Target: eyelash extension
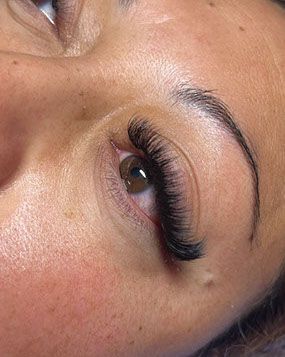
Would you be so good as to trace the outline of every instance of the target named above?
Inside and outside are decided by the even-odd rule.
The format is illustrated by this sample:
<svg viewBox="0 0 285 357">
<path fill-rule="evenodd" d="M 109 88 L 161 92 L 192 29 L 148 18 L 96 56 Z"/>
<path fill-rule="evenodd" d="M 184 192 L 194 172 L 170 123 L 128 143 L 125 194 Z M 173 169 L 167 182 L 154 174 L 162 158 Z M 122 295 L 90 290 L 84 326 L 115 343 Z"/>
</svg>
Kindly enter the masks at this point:
<svg viewBox="0 0 285 357">
<path fill-rule="evenodd" d="M 190 212 L 186 209 L 181 188 L 183 186 L 181 177 L 174 164 L 176 158 L 172 156 L 163 137 L 162 137 L 152 128 L 147 119 L 135 117 L 130 122 L 128 128 L 129 139 L 136 149 L 142 151 L 149 165 L 151 175 L 156 195 L 156 203 L 160 219 L 160 224 L 166 246 L 172 255 L 177 259 L 183 261 L 188 261 L 198 259 L 203 256 L 203 242 L 194 242 L 191 225 L 188 223 L 191 218 Z"/>
</svg>

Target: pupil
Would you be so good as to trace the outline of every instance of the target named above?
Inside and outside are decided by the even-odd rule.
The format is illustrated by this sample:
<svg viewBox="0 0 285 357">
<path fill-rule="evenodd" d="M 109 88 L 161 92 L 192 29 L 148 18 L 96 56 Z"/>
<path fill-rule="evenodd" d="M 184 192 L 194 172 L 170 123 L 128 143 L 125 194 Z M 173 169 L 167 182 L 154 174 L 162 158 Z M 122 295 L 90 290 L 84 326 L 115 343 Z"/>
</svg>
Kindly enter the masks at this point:
<svg viewBox="0 0 285 357">
<path fill-rule="evenodd" d="M 141 168 L 137 167 L 133 168 L 131 171 L 131 175 L 136 178 L 138 178 L 142 177 L 146 179 L 147 178 L 145 173 Z"/>
</svg>

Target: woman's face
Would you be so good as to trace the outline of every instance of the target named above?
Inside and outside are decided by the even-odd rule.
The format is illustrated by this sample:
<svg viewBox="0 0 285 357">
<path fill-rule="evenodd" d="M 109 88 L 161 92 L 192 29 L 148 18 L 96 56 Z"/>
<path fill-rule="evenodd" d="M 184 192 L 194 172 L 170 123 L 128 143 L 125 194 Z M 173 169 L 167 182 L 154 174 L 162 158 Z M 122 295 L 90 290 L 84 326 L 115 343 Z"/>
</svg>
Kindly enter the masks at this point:
<svg viewBox="0 0 285 357">
<path fill-rule="evenodd" d="M 200 348 L 250 310 L 266 293 L 278 275 L 285 255 L 285 153 L 285 101 L 285 14 L 281 7 L 268 0 L 237 1 L 215 0 L 155 0 L 62 0 L 50 16 L 55 25 L 29 0 L 3 0 L 0 5 L 0 116 L 0 222 L 0 356 L 186 356 Z M 141 166 L 140 174 L 127 177 L 141 182 L 147 172 L 146 191 L 135 193 L 128 189 L 120 171 L 129 155 L 135 155 Z M 173 249 L 182 246 L 182 253 Z M 185 245 L 178 244 L 183 236 Z"/>
</svg>

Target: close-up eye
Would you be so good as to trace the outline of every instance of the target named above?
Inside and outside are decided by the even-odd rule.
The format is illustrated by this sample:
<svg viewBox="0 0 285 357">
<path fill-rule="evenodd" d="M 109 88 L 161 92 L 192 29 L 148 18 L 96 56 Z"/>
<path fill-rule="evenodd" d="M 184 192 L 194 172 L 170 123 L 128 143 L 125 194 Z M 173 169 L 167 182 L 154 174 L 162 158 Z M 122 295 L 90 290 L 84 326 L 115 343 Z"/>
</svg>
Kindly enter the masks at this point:
<svg viewBox="0 0 285 357">
<path fill-rule="evenodd" d="M 131 198 L 142 212 L 152 221 L 156 224 L 157 218 L 156 207 L 155 192 L 152 180 L 151 168 L 147 160 L 141 157 L 134 155 L 130 155 L 124 152 L 119 151 L 120 163 L 119 171 L 124 187 Z"/>
<path fill-rule="evenodd" d="M 141 155 L 134 155 L 121 150 L 116 147 L 116 151 L 119 156 L 119 171 L 123 186 L 130 198 L 144 215 L 146 219 L 150 219 L 155 225 L 159 227 L 164 242 L 170 254 L 178 260 L 184 261 L 197 259 L 203 257 L 203 245 L 201 241 L 194 242 L 193 238 L 192 219 L 190 211 L 187 207 L 186 200 L 186 195 L 183 189 L 183 177 L 178 157 L 173 151 L 169 142 L 155 130 L 147 120 L 136 118 L 129 122 L 128 133 L 129 139 L 134 149 L 139 151 Z"/>
</svg>

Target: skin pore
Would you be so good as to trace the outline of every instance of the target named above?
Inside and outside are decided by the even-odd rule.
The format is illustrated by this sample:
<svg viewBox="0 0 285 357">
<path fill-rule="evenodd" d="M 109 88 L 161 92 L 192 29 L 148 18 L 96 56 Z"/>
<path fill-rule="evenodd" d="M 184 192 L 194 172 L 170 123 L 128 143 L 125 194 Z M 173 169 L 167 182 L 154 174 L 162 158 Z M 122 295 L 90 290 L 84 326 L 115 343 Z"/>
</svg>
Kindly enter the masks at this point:
<svg viewBox="0 0 285 357">
<path fill-rule="evenodd" d="M 58 17 L 54 26 L 30 0 L 5 0 L 0 3 L 0 138 L 0 356 L 189 356 L 222 333 L 263 299 L 279 275 L 285 256 L 285 142 L 284 101 L 285 79 L 284 33 L 285 17 L 283 8 L 268 0 L 179 0 L 134 1 L 100 0 L 64 0 L 58 4 Z M 166 250 L 165 239 L 132 196 L 126 193 L 119 174 L 119 150 L 136 155 L 143 155 L 128 138 L 129 123 L 135 117 L 145 117 L 173 153 L 181 181 L 179 185 L 191 223 L 193 242 L 204 241 L 203 258 L 181 262 Z M 212 111 L 199 100 L 190 105 L 174 99 L 173 92 L 187 87 L 205 91 L 228 107 L 237 130 L 236 135 L 217 119 L 218 110 Z M 245 152 L 237 139 L 239 132 L 249 152 Z M 260 216 L 256 219 L 257 192 L 260 202 Z M 253 176 L 253 158 L 259 178 Z M 149 200 L 156 201 L 152 193 Z"/>
</svg>

